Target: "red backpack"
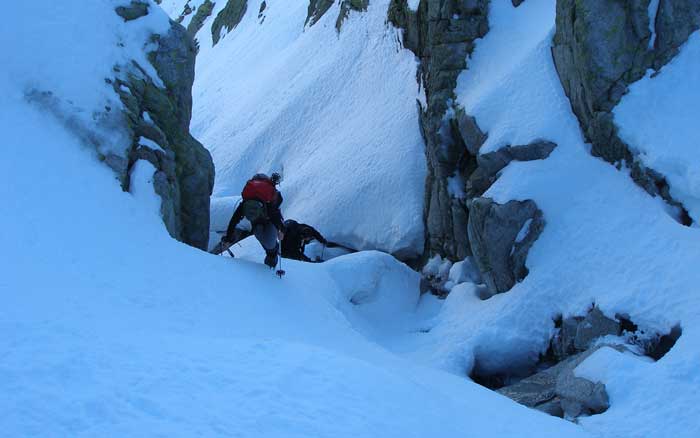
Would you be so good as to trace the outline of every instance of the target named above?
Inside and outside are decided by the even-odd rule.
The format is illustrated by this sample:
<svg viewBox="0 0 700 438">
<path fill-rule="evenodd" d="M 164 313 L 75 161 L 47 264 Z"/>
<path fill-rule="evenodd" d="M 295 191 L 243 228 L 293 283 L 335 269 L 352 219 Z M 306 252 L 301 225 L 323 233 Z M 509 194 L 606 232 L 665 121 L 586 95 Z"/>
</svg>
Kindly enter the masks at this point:
<svg viewBox="0 0 700 438">
<path fill-rule="evenodd" d="M 247 182 L 242 192 L 243 205 L 243 212 L 245 217 L 253 224 L 269 221 L 268 208 L 277 197 L 277 192 L 275 187 L 271 180 L 260 178 L 254 178 Z"/>
<path fill-rule="evenodd" d="M 276 198 L 276 194 L 277 192 L 275 187 L 271 180 L 267 179 L 251 179 L 246 184 L 242 192 L 242 197 L 244 201 L 249 200 L 257 200 L 266 203 L 272 203 Z"/>
</svg>

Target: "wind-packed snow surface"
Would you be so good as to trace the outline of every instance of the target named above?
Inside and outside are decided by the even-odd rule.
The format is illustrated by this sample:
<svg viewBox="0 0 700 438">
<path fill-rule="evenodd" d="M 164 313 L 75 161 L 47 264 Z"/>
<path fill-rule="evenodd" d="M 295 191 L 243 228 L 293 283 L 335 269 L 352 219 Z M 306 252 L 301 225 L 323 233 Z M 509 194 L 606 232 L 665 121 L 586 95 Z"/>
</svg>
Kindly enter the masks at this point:
<svg viewBox="0 0 700 438">
<path fill-rule="evenodd" d="M 263 18 L 258 18 L 259 2 L 250 2 L 241 23 L 212 47 L 211 24 L 227 1 L 217 2 L 213 12 L 197 35 L 200 46 L 194 87 L 193 134 L 211 151 L 216 167 L 215 197 L 238 195 L 247 179 L 257 172 L 283 171 L 281 190 L 285 198 L 282 211 L 285 217 L 313 225 L 331 240 L 359 249 L 377 249 L 412 258 L 423 250 L 423 196 L 426 171 L 424 148 L 420 134 L 417 107 L 416 61 L 411 53 L 400 48 L 397 31 L 386 24 L 387 0 L 372 0 L 366 13 L 351 12 L 338 33 L 334 25 L 339 12 L 338 2 L 313 26 L 305 28 L 308 6 L 307 0 L 268 0 Z"/>
<path fill-rule="evenodd" d="M 113 174 L 82 141 L 73 124 L 27 98 L 27 87 L 53 92 L 59 100 L 72 100 L 90 115 L 111 97 L 101 86 L 113 63 L 143 56 L 149 33 L 168 23 L 160 13 L 148 21 L 125 24 L 110 15 L 118 2 L 110 0 L 45 2 L 7 4 L 4 12 L 13 17 L 0 32 L 11 65 L 0 70 L 0 124 L 4 146 L 0 169 L 5 181 L 0 188 L 5 213 L 0 216 L 1 265 L 0 286 L 0 435 L 4 437 L 47 436 L 141 436 L 340 437 L 585 436 L 574 425 L 531 411 L 457 376 L 411 364 L 370 341 L 412 326 L 415 308 L 420 308 L 417 274 L 384 253 L 367 252 L 337 259 L 322 266 L 287 262 L 287 276 L 280 281 L 261 263 L 213 256 L 172 240 L 165 231 L 152 185 L 153 168 L 144 162 L 135 163 L 129 193 L 122 192 Z M 122 51 L 116 43 L 132 36 L 134 45 Z"/>
<path fill-rule="evenodd" d="M 697 122 L 700 107 L 700 34 L 695 32 L 683 47 L 680 54 L 661 70 L 659 74 L 652 78 L 650 74 L 630 87 L 630 92 L 624 97 L 614 112 L 616 122 L 620 128 L 620 137 L 638 151 L 643 164 L 650 167 L 665 176 L 670 186 L 671 195 L 685 206 L 694 221 L 700 220 L 700 139 Z"/>
<path fill-rule="evenodd" d="M 553 318 L 585 314 L 594 302 L 611 318 L 617 313 L 628 315 L 647 332 L 666 333 L 678 323 L 684 331 L 674 348 L 655 364 L 608 349 L 597 353 L 581 366 L 580 374 L 605 383 L 612 407 L 603 414 L 579 419 L 584 429 L 606 437 L 692 437 L 700 435 L 700 367 L 700 271 L 699 230 L 681 226 L 667 213 L 664 203 L 647 195 L 623 172 L 589 154 L 558 79 L 550 53 L 555 13 L 555 0 L 531 1 L 514 8 L 509 0 L 492 0 L 490 8 L 490 32 L 477 45 L 468 70 L 459 78 L 459 101 L 490 136 L 481 153 L 508 145 L 525 144 L 540 138 L 559 144 L 548 160 L 510 164 L 485 196 L 500 202 L 533 199 L 544 213 L 546 227 L 527 257 L 528 277 L 508 292 L 483 301 L 476 297 L 476 289 L 469 283 L 453 288 L 440 314 L 433 321 L 432 328 L 418 356 L 432 355 L 431 362 L 462 374 L 477 364 L 483 370 L 497 372 L 536 362 L 554 332 Z M 697 192 L 690 188 L 699 169 L 696 148 L 697 92 L 692 89 L 699 71 L 696 34 L 682 50 L 680 55 L 655 78 L 636 83 L 615 114 L 623 135 L 658 170 L 667 172 L 672 188 L 676 180 L 679 199 L 692 201 Z"/>
</svg>

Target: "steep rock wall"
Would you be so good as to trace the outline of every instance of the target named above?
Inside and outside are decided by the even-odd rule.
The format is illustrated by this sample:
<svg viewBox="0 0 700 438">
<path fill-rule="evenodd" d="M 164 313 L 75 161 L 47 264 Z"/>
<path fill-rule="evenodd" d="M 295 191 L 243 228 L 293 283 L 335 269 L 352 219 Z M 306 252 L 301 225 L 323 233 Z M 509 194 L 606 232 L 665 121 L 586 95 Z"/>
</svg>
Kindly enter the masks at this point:
<svg viewBox="0 0 700 438">
<path fill-rule="evenodd" d="M 619 136 L 613 118 L 612 110 L 618 104 L 630 85 L 643 77 L 649 68 L 657 71 L 671 60 L 692 32 L 700 28 L 700 0 L 661 0 L 657 3 L 647 0 L 620 1 L 614 0 L 558 0 L 556 28 L 552 52 L 559 77 L 586 138 L 592 145 L 593 154 L 619 166 L 623 163 L 631 168 L 632 178 L 651 195 L 659 195 L 672 205 L 682 209 L 681 205 L 671 197 L 665 178 L 653 169 L 646 168 L 635 158 L 635 153 Z M 681 221 L 688 223 L 687 213 L 681 212 Z"/>
<path fill-rule="evenodd" d="M 429 171 L 425 191 L 426 255 L 439 254 L 454 260 L 461 260 L 470 254 L 467 232 L 468 214 L 464 198 L 449 186 L 459 184 L 475 169 L 475 157 L 468 152 L 478 150 L 479 142 L 483 142 L 483 136 L 473 120 L 454 104 L 457 77 L 467 66 L 467 56 L 474 50 L 474 41 L 488 33 L 488 0 L 421 0 L 416 11 L 410 8 L 406 0 L 393 0 L 388 11 L 389 22 L 404 30 L 402 43 L 420 59 L 420 65 L 417 78 L 425 93 L 425 101 L 419 103 L 421 119 L 421 129 L 426 147 L 426 155 Z"/>
<path fill-rule="evenodd" d="M 129 173 L 134 164 L 141 159 L 149 161 L 155 167 L 154 188 L 162 200 L 161 211 L 166 228 L 174 238 L 201 249 L 207 249 L 209 229 L 209 205 L 214 177 L 214 167 L 209 153 L 189 132 L 192 107 L 191 89 L 194 79 L 195 48 L 192 38 L 184 28 L 172 21 L 169 31 L 164 35 L 154 35 L 150 38 L 156 48 L 149 53 L 149 60 L 158 75 L 154 78 L 145 67 L 133 61 L 131 65 L 115 66 L 115 78 L 110 80 L 124 107 L 124 120 L 131 143 L 124 157 L 109 156 L 104 159 L 117 173 L 125 190 L 129 189 Z M 115 11 L 127 21 L 138 19 L 148 13 L 148 4 L 140 2 L 132 2 L 130 7 L 124 7 Z"/>
</svg>

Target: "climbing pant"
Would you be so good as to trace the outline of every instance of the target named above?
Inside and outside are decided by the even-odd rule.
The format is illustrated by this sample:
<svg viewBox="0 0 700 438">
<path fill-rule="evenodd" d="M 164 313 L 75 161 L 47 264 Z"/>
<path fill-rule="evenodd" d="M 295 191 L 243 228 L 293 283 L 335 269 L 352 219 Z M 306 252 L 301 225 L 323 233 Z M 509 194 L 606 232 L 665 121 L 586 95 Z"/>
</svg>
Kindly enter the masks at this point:
<svg viewBox="0 0 700 438">
<path fill-rule="evenodd" d="M 258 224 L 254 226 L 253 231 L 255 236 L 260 243 L 267 252 L 277 252 L 277 228 L 273 224 L 269 223 L 263 224 Z"/>
</svg>

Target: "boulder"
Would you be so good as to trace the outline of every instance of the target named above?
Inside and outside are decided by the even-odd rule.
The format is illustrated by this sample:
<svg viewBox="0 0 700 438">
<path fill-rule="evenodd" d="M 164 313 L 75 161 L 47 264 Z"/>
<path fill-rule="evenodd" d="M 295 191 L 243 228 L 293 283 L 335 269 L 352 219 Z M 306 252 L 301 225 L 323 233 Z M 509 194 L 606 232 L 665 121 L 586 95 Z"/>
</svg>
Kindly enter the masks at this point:
<svg viewBox="0 0 700 438">
<path fill-rule="evenodd" d="M 597 339 L 608 335 L 619 336 L 622 331 L 620 322 L 616 320 L 606 317 L 600 309 L 594 306 L 585 316 L 578 316 L 566 318 L 561 321 L 557 334 L 552 340 L 550 344 L 550 349 L 552 356 L 558 360 L 563 360 L 570 356 L 584 351 L 591 347 Z"/>
<path fill-rule="evenodd" d="M 621 331 L 619 322 L 608 318 L 604 315 L 598 307 L 594 307 L 578 325 L 576 331 L 574 342 L 574 348 L 578 350 L 585 350 L 590 347 L 595 340 L 608 335 L 612 335 L 616 336 L 620 335 Z"/>
<path fill-rule="evenodd" d="M 555 388 L 555 392 L 560 400 L 562 410 L 567 418 L 575 418 L 581 415 L 589 415 L 602 413 L 609 408 L 609 400 L 604 384 L 597 382 L 592 382 L 586 379 L 575 376 L 573 372 L 574 368 L 568 368 L 557 376 Z"/>
<path fill-rule="evenodd" d="M 521 404 L 557 416 L 564 416 L 573 419 L 581 415 L 589 415 L 604 412 L 610 406 L 604 383 L 594 382 L 575 376 L 574 369 L 601 347 L 597 347 L 577 354 L 551 367 L 513 384 L 497 390 L 497 392 L 508 397 Z M 612 347 L 621 350 L 622 346 Z"/>
<path fill-rule="evenodd" d="M 505 204 L 499 204 L 488 198 L 476 198 L 471 203 L 469 211 L 468 236 L 474 258 L 483 279 L 491 294 L 508 291 L 515 283 L 524 279 L 528 272 L 525 263 L 529 250 L 541 233 L 544 227 L 543 215 L 533 200 L 510 201 Z"/>
</svg>

